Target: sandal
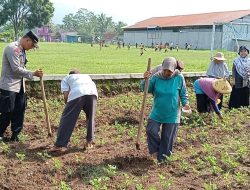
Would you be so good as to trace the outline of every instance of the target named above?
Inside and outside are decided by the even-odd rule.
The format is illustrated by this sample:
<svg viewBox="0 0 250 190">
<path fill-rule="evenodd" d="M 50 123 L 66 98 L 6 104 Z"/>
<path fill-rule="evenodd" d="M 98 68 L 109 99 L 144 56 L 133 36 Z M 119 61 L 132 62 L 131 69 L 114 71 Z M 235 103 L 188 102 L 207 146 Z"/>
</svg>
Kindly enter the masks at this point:
<svg viewBox="0 0 250 190">
<path fill-rule="evenodd" d="M 84 148 L 87 150 L 92 149 L 94 147 L 93 142 L 88 142 L 86 143 Z"/>
<path fill-rule="evenodd" d="M 48 148 L 49 148 L 48 151 L 51 152 L 63 153 L 67 152 L 68 148 L 67 150 L 67 147 L 59 147 L 54 145 L 50 145 Z"/>
<path fill-rule="evenodd" d="M 151 161 L 157 160 L 158 152 L 156 152 L 154 153 L 149 155 L 149 160 L 153 160 Z"/>
</svg>

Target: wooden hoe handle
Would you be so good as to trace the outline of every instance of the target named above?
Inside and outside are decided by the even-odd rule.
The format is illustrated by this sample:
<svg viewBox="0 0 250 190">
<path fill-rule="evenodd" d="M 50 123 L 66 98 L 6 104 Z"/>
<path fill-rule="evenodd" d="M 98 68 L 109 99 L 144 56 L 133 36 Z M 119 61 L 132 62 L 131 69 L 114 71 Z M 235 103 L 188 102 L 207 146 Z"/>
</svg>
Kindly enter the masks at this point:
<svg viewBox="0 0 250 190">
<path fill-rule="evenodd" d="M 145 79 L 145 83 L 144 90 L 143 100 L 141 109 L 140 118 L 138 131 L 137 135 L 136 148 L 139 149 L 140 149 L 140 140 L 142 128 L 144 124 L 144 118 L 146 106 L 146 100 L 148 93 L 149 83 L 149 79 Z M 152 70 L 151 69 L 151 58 L 148 58 L 147 72 L 148 71 Z"/>
<path fill-rule="evenodd" d="M 47 103 L 46 99 L 44 86 L 43 79 L 44 78 L 40 77 L 40 83 L 42 92 L 42 96 L 44 105 L 44 110 L 46 117 L 46 122 L 48 131 L 48 135 L 51 136 L 52 136 L 52 132 L 51 129 L 49 116 L 48 112 Z"/>
</svg>

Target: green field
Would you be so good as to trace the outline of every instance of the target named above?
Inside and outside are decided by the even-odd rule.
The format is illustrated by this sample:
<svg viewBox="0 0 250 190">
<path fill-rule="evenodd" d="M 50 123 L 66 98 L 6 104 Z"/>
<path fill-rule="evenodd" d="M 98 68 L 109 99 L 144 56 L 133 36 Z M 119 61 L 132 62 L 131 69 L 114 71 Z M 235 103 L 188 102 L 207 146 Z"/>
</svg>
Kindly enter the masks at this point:
<svg viewBox="0 0 250 190">
<path fill-rule="evenodd" d="M 164 50 L 155 52 L 154 49 L 147 48 L 143 55 L 140 57 L 140 48 L 136 49 L 133 45 L 129 51 L 126 46 L 120 49 L 116 49 L 116 46 L 112 45 L 108 47 L 103 47 L 101 51 L 98 44 L 91 48 L 89 44 L 67 43 L 50 43 L 40 42 L 38 50 L 33 50 L 27 53 L 27 55 L 29 62 L 27 66 L 28 70 L 34 70 L 40 68 L 44 70 L 45 74 L 63 74 L 68 73 L 69 69 L 78 68 L 82 73 L 95 74 L 122 73 L 141 73 L 145 71 L 149 56 L 152 60 L 152 65 L 155 66 L 161 63 L 164 58 L 168 56 L 172 56 L 185 62 L 186 66 L 184 71 L 188 72 L 197 71 L 205 71 L 207 68 L 210 61 L 210 51 L 208 50 L 200 51 L 202 50 L 192 50 L 188 51 L 179 49 L 179 53 L 175 50 L 164 53 Z M 224 52 L 229 64 L 229 70 L 231 70 L 232 60 L 236 55 L 236 53 L 230 52 Z M 8 44 L 0 43 L 0 51 L 3 52 L 4 47 Z"/>
</svg>

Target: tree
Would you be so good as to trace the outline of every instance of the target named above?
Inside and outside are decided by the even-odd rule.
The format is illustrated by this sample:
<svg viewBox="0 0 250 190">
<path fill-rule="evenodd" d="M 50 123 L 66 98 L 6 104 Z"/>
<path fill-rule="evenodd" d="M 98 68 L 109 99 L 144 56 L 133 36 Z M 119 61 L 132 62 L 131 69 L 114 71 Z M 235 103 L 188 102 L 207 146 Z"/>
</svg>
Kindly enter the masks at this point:
<svg viewBox="0 0 250 190">
<path fill-rule="evenodd" d="M 84 41 L 91 41 L 92 38 L 96 32 L 97 24 L 97 19 L 93 12 L 88 11 L 87 9 L 82 8 L 80 9 L 79 9 L 75 15 L 71 13 L 67 15 L 63 18 L 64 28 L 65 30 L 69 31 L 73 31 L 78 33 L 79 35 L 84 36 Z"/>
<path fill-rule="evenodd" d="M 124 32 L 123 27 L 127 25 L 127 24 L 120 21 L 116 24 L 115 25 L 115 30 L 117 34 L 117 36 L 122 36 Z"/>
<path fill-rule="evenodd" d="M 63 18 L 64 28 L 68 30 L 69 31 L 77 31 L 78 27 L 78 22 L 76 18 L 76 16 L 71 13 L 67 15 Z"/>
<path fill-rule="evenodd" d="M 98 30 L 100 38 L 103 39 L 104 37 L 104 35 L 105 33 L 113 31 L 114 27 L 114 24 L 112 20 L 112 17 L 106 17 L 106 15 L 102 13 L 100 15 L 99 14 L 97 18 L 98 26 Z"/>
<path fill-rule="evenodd" d="M 122 27 L 126 25 L 126 24 L 120 21 L 117 24 L 113 22 L 112 17 L 108 17 L 103 13 L 96 15 L 92 12 L 87 10 L 88 9 L 81 8 L 74 14 L 71 13 L 67 15 L 63 18 L 64 27 L 63 28 L 67 31 L 72 31 L 76 32 L 83 37 L 83 41 L 91 42 L 94 39 L 98 41 L 100 40 L 104 40 L 104 38 L 105 34 L 110 32 L 112 33 L 116 32 L 117 36 L 119 36 L 123 35 L 123 31 Z"/>
<path fill-rule="evenodd" d="M 18 38 L 19 32 L 25 29 L 25 28 L 30 29 L 34 28 L 35 27 L 39 27 L 49 22 L 53 15 L 54 9 L 53 4 L 48 0 L 0 0 L 0 25 L 3 25 L 10 22 L 13 27 L 16 39 Z"/>
<path fill-rule="evenodd" d="M 13 28 L 10 24 L 7 24 L 3 25 L 0 29 L 0 35 L 1 41 L 3 38 L 6 43 L 6 41 L 10 42 L 8 41 L 13 41 L 15 37 L 14 36 L 14 32 Z"/>
</svg>

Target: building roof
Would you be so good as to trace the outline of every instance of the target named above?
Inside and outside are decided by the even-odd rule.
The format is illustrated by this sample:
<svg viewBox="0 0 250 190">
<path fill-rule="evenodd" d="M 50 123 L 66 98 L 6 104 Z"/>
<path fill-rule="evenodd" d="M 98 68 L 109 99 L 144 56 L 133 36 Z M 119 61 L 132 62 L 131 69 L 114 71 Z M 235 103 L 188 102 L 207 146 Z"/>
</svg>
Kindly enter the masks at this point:
<svg viewBox="0 0 250 190">
<path fill-rule="evenodd" d="M 227 23 L 245 16 L 250 15 L 250 10 L 239 10 L 237 11 L 216 12 L 208 13 L 197 14 L 183 15 L 172 16 L 160 17 L 153 17 L 137 23 L 133 25 L 124 28 L 125 30 L 127 29 L 140 28 L 147 28 L 156 26 L 161 27 L 169 27 L 184 26 L 213 25 L 213 23 Z"/>
</svg>

